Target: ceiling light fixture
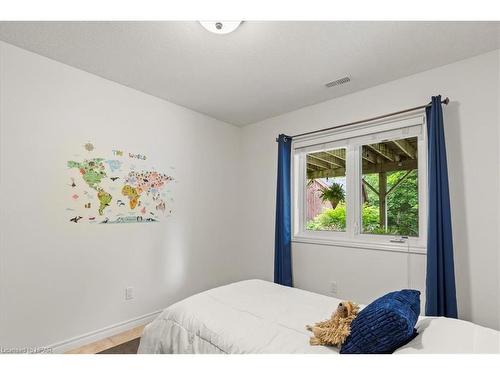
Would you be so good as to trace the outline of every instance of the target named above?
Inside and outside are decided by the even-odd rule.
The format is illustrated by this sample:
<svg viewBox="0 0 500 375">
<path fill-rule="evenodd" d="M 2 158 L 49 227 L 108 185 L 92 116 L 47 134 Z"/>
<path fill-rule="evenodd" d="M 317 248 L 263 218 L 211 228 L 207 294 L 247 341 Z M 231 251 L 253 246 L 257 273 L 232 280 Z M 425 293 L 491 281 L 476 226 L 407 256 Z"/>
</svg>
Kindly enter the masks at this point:
<svg viewBox="0 0 500 375">
<path fill-rule="evenodd" d="M 213 33 L 220 34 L 227 34 L 232 32 L 238 28 L 242 22 L 243 21 L 200 21 L 200 24 L 207 30 Z"/>
</svg>

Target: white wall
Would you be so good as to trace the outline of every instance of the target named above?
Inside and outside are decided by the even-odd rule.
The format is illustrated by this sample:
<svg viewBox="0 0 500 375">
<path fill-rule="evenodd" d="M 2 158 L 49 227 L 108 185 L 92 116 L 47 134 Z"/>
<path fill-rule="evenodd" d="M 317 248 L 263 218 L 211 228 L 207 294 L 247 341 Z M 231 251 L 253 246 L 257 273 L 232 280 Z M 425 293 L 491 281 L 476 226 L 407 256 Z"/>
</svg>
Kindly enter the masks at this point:
<svg viewBox="0 0 500 375">
<path fill-rule="evenodd" d="M 454 233 L 456 279 L 460 317 L 489 327 L 500 328 L 499 289 L 499 196 L 499 87 L 500 51 L 486 54 L 418 74 L 266 120 L 243 128 L 243 159 L 242 164 L 246 212 L 245 223 L 245 261 L 258 273 L 251 275 L 273 280 L 273 261 L 276 159 L 277 149 L 275 138 L 279 133 L 294 134 L 344 123 L 394 111 L 428 102 L 431 95 L 440 94 L 451 97 L 451 103 L 444 110 Z M 330 281 L 338 281 L 338 296 L 368 302 L 385 292 L 407 286 L 407 256 L 403 254 L 370 250 L 295 243 L 293 247 L 293 270 L 296 287 L 327 294 Z M 425 286 L 425 255 L 412 255 L 410 262 L 411 287 L 423 290 Z"/>
<path fill-rule="evenodd" d="M 238 238 L 233 227 L 237 208 L 233 203 L 240 199 L 236 172 L 239 166 L 240 129 L 178 106 L 4 43 L 0 43 L 0 200 L 1 219 L 0 284 L 0 347 L 46 346 L 156 311 L 178 300 L 199 291 L 240 279 Z M 76 150 L 89 140 L 104 146 L 145 153 L 162 166 L 176 166 L 175 211 L 172 217 L 155 224 L 76 225 L 67 221 L 65 185 L 69 182 L 66 163 Z M 127 285 L 135 288 L 135 300 L 124 301 L 124 289 Z"/>
</svg>

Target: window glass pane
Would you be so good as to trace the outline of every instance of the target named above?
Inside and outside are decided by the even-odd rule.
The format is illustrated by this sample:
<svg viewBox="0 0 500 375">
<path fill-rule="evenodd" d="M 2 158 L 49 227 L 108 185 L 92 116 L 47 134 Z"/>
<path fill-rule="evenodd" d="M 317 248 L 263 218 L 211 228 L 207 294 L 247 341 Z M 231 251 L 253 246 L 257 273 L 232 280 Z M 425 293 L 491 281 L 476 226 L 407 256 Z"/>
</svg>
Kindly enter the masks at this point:
<svg viewBox="0 0 500 375">
<path fill-rule="evenodd" d="M 362 179 L 361 183 L 362 215 L 362 233 L 396 235 L 417 237 L 419 232 L 418 181 L 418 170 L 417 137 L 389 140 L 374 144 L 362 145 Z"/>
<path fill-rule="evenodd" d="M 306 229 L 317 231 L 328 231 L 345 232 L 346 228 L 346 205 L 345 201 L 346 189 L 346 148 L 337 148 L 307 154 L 306 159 L 307 176 L 306 201 Z"/>
</svg>

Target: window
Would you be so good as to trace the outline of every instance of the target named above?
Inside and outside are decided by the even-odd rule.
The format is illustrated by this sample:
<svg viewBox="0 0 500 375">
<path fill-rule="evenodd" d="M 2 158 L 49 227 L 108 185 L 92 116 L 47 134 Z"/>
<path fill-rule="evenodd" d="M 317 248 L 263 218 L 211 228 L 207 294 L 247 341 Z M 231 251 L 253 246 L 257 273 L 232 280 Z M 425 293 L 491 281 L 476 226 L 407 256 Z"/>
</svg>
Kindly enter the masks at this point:
<svg viewBox="0 0 500 375">
<path fill-rule="evenodd" d="M 305 198 L 306 198 L 306 228 L 313 231 L 320 230 L 324 230 L 340 232 L 345 232 L 346 228 L 346 207 L 345 203 L 346 181 L 346 148 L 339 148 L 333 149 L 322 150 L 318 152 L 308 153 L 306 157 L 307 183 Z"/>
<path fill-rule="evenodd" d="M 418 184 L 418 155 L 416 149 L 418 137 L 385 140 L 379 143 L 362 145 L 361 154 L 362 171 L 361 184 L 362 233 L 383 234 L 418 237 L 419 215 Z"/>
<path fill-rule="evenodd" d="M 415 116 L 410 118 L 369 124 L 351 129 L 293 141 L 294 241 L 337 243 L 341 245 L 367 247 L 374 246 L 386 249 L 407 250 L 412 249 L 425 251 L 426 230 L 425 226 L 426 154 L 424 116 Z"/>
</svg>

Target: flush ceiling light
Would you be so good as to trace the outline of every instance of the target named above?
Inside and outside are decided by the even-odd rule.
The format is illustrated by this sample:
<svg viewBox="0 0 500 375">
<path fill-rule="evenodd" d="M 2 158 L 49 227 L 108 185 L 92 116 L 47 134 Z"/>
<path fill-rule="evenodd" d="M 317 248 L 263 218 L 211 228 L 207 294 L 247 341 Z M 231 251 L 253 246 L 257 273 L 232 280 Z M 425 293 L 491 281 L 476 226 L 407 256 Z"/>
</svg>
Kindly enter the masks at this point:
<svg viewBox="0 0 500 375">
<path fill-rule="evenodd" d="M 200 24 L 207 30 L 214 33 L 219 34 L 227 34 L 237 29 L 242 22 L 243 21 L 200 21 Z"/>
</svg>

